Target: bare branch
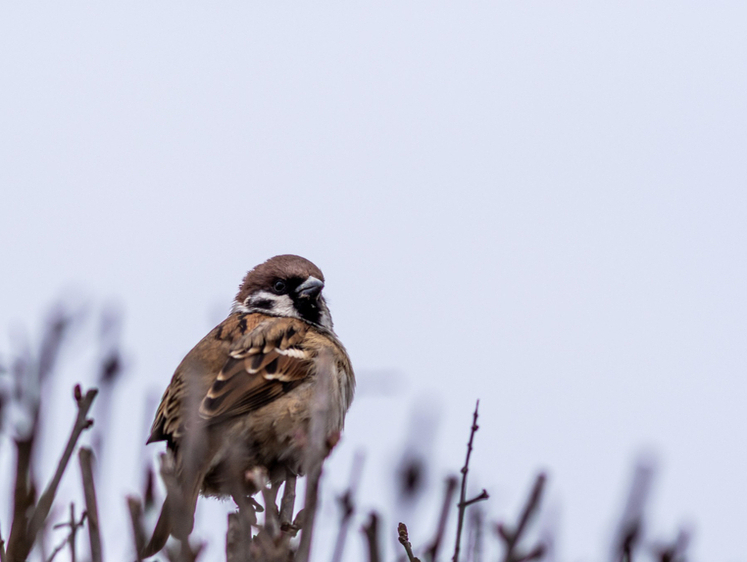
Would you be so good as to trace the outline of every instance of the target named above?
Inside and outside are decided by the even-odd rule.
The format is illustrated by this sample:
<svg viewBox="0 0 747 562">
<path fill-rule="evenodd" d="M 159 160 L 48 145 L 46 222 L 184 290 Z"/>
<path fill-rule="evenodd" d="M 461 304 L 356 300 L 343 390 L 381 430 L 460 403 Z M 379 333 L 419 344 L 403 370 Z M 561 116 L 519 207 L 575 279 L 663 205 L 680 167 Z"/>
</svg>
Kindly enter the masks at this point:
<svg viewBox="0 0 747 562">
<path fill-rule="evenodd" d="M 649 495 L 654 472 L 653 462 L 643 459 L 637 464 L 630 490 L 613 545 L 612 559 L 617 562 L 625 562 L 630 560 L 639 541 L 643 522 L 643 512 Z"/>
<path fill-rule="evenodd" d="M 31 461 L 35 434 L 35 430 L 28 439 L 15 440 L 16 452 L 16 469 L 14 495 L 13 521 L 11 527 L 6 554 L 9 562 L 19 562 L 26 559 L 32 545 L 28 544 L 26 529 L 27 515 L 34 505 L 36 492 L 31 467 Z"/>
<path fill-rule="evenodd" d="M 88 530 L 92 562 L 102 562 L 102 553 L 96 495 L 93 476 L 92 463 L 92 458 L 93 454 L 90 448 L 81 447 L 78 454 L 87 513 L 88 515 Z"/>
<path fill-rule="evenodd" d="M 87 517 L 87 511 L 83 512 L 79 521 L 76 522 L 74 504 L 70 503 L 70 519 L 68 522 L 60 524 L 54 526 L 54 528 L 70 527 L 70 531 L 67 537 L 57 545 L 51 554 L 46 560 L 46 562 L 52 562 L 58 553 L 62 551 L 67 546 L 69 546 L 71 550 L 71 561 L 75 562 L 76 558 L 75 545 L 75 538 L 78 531 L 83 525 Z"/>
<path fill-rule="evenodd" d="M 457 484 L 457 478 L 451 475 L 446 481 L 446 487 L 437 529 L 434 537 L 427 551 L 428 559 L 432 562 L 436 560 L 441 545 L 444 537 L 449 514 Z"/>
<path fill-rule="evenodd" d="M 510 530 L 507 525 L 499 524 L 496 529 L 500 537 L 504 543 L 505 551 L 503 559 L 504 562 L 527 562 L 539 558 L 544 554 L 545 548 L 544 544 L 539 544 L 527 554 L 519 554 L 517 551 L 517 546 L 521 539 L 529 521 L 536 512 L 539 506 L 546 477 L 545 473 L 540 473 L 536 479 L 529 497 L 523 509 L 518 523 L 515 530 Z"/>
<path fill-rule="evenodd" d="M 363 459 L 363 455 L 359 452 L 355 454 L 351 471 L 350 482 L 348 488 L 339 499 L 342 512 L 341 520 L 332 560 L 334 562 L 341 562 L 346 540 L 347 532 L 355 511 L 354 499 L 362 471 Z"/>
<path fill-rule="evenodd" d="M 458 505 L 459 509 L 457 525 L 457 530 L 454 554 L 452 558 L 452 562 L 458 562 L 459 560 L 462 530 L 463 529 L 465 513 L 468 503 L 466 503 L 466 494 L 467 476 L 469 469 L 469 464 L 471 455 L 473 448 L 473 442 L 475 434 L 479 427 L 477 424 L 478 417 L 479 401 L 478 399 L 473 416 L 473 422 L 468 443 L 465 463 L 461 471 L 462 476 L 461 483 L 460 500 Z M 487 498 L 487 491 L 482 490 Z"/>
<path fill-rule="evenodd" d="M 286 477 L 283 494 L 281 502 L 280 517 L 281 530 L 288 531 L 292 525 L 295 500 L 296 496 L 295 492 L 296 484 L 296 475 L 290 475 Z"/>
<path fill-rule="evenodd" d="M 63 454 L 58 464 L 56 472 L 38 502 L 30 519 L 27 534 L 30 545 L 34 542 L 36 535 L 42 527 L 49 513 L 62 477 L 79 438 L 81 433 L 93 425 L 93 420 L 86 418 L 98 391 L 94 388 L 87 391 L 83 397 L 80 385 L 75 385 L 74 394 L 78 409 L 77 418 Z"/>
<path fill-rule="evenodd" d="M 685 562 L 685 554 L 690 541 L 690 532 L 685 529 L 680 529 L 674 541 L 671 543 L 662 547 L 655 549 L 656 558 L 657 558 L 659 562 Z"/>
<path fill-rule="evenodd" d="M 367 541 L 368 551 L 369 556 L 368 558 L 369 562 L 381 562 L 378 527 L 379 527 L 379 516 L 374 510 L 370 514 L 369 522 L 362 527 L 362 531 Z"/>
<path fill-rule="evenodd" d="M 398 540 L 403 546 L 406 552 L 409 562 L 420 562 L 419 558 L 415 557 L 413 553 L 411 544 L 409 540 L 409 536 L 407 527 L 404 523 L 400 522 L 398 526 Z"/>
<path fill-rule="evenodd" d="M 130 515 L 136 558 L 137 562 L 142 562 L 141 552 L 142 552 L 145 545 L 145 534 L 142 522 L 142 508 L 140 500 L 133 496 L 127 496 L 127 502 Z"/>
<path fill-rule="evenodd" d="M 485 489 L 483 489 L 481 493 L 477 496 L 469 500 L 465 501 L 463 505 L 464 505 L 465 508 L 475 503 L 489 499 L 489 495 Z"/>
</svg>

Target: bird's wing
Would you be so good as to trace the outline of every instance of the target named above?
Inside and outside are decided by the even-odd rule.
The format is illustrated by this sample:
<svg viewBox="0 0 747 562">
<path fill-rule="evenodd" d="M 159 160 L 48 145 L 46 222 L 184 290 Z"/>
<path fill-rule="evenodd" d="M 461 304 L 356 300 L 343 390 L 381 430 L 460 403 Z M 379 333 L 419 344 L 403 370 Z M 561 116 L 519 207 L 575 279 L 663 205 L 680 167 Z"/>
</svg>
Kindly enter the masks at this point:
<svg viewBox="0 0 747 562">
<path fill-rule="evenodd" d="M 297 319 L 272 317 L 260 322 L 255 328 L 236 340 L 223 367 L 200 404 L 199 415 L 209 423 L 213 423 L 253 411 L 287 393 L 308 376 L 313 360 L 311 351 L 304 346 L 304 339 L 311 326 Z"/>
</svg>

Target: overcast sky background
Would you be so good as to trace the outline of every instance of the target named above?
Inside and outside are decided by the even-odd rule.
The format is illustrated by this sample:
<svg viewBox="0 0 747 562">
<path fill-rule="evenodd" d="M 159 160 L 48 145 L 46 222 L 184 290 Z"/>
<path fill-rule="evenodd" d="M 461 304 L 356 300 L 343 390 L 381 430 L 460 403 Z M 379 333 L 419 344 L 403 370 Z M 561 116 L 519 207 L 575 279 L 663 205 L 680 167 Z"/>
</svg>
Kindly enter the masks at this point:
<svg viewBox="0 0 747 562">
<path fill-rule="evenodd" d="M 389 508 L 392 465 L 404 445 L 415 410 L 435 434 L 432 489 L 437 499 L 443 475 L 461 466 L 475 398 L 481 398 L 481 422 L 473 462 L 474 488 L 489 488 L 491 517 L 514 517 L 537 469 L 550 471 L 545 523 L 556 529 L 561 560 L 587 561 L 603 559 L 638 455 L 653 455 L 658 467 L 651 504 L 650 539 L 670 539 L 682 523 L 694 528 L 695 560 L 744 560 L 747 525 L 747 297 L 747 34 L 744 2 L 528 2 L 327 4 L 267 3 L 248 5 L 162 1 L 122 3 L 3 3 L 0 7 L 0 290 L 0 356 L 9 357 L 14 326 L 37 335 L 49 303 L 70 291 L 95 309 L 114 301 L 126 314 L 122 337 L 130 370 L 110 411 L 123 455 L 103 459 L 105 547 L 113 559 L 129 545 L 123 495 L 138 490 L 140 454 L 154 455 L 158 446 L 142 447 L 155 403 L 181 358 L 226 312 L 245 271 L 278 252 L 304 255 L 323 269 L 336 328 L 358 371 L 361 391 L 351 409 L 344 439 L 328 467 L 326 518 L 336 515 L 329 495 L 344 488 L 354 451 L 367 450 L 360 509 Z M 50 410 L 61 436 L 74 416 L 69 387 L 74 380 L 94 381 L 83 345 L 70 352 Z M 198 526 L 204 536 L 224 525 L 228 505 L 201 501 Z M 435 511 L 412 522 L 418 546 L 430 538 Z M 350 535 L 349 561 L 361 559 L 358 531 Z M 389 515 L 387 551 L 392 556 L 396 519 Z M 65 480 L 71 495 L 78 493 L 76 465 Z M 4 440 L 0 452 L 7 468 L 12 448 Z M 60 448 L 51 446 L 46 469 Z M 0 524 L 7 537 L 7 509 Z"/>
</svg>

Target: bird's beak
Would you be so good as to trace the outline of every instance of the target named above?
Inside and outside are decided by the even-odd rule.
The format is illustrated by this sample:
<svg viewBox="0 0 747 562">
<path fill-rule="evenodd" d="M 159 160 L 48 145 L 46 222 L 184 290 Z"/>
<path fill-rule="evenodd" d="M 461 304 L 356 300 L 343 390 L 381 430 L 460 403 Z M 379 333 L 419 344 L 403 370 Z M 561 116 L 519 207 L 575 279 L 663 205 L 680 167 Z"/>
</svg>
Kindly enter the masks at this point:
<svg viewBox="0 0 747 562">
<path fill-rule="evenodd" d="M 297 287 L 296 292 L 299 296 L 306 298 L 316 298 L 321 292 L 325 284 L 320 280 L 310 275 L 302 284 Z"/>
</svg>

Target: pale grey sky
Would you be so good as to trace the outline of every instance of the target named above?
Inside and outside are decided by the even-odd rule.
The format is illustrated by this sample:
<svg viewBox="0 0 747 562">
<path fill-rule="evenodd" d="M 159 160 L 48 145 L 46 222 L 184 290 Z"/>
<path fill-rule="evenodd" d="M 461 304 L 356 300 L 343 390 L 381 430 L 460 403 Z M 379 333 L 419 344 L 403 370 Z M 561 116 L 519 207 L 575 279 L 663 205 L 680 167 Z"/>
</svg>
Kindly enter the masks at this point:
<svg viewBox="0 0 747 562">
<path fill-rule="evenodd" d="M 160 394 L 184 353 L 225 314 L 244 271 L 276 253 L 299 253 L 322 267 L 338 333 L 348 348 L 361 381 L 387 370 L 401 389 L 390 397 L 362 393 L 352 406 L 344 439 L 328 471 L 345 480 L 354 450 L 368 450 L 361 508 L 388 507 L 390 499 L 382 492 L 414 408 L 438 412 L 435 481 L 461 466 L 474 400 L 481 398 L 482 417 L 472 475 L 494 495 L 489 504 L 492 517 L 514 516 L 536 470 L 549 470 L 548 508 L 556 515 L 561 559 L 591 561 L 604 555 L 637 455 L 650 452 L 659 460 L 651 509 L 651 539 L 669 539 L 682 522 L 694 525 L 696 560 L 744 560 L 747 523 L 747 297 L 747 164 L 747 6 L 741 2 L 554 2 L 247 4 L 160 1 L 116 4 L 26 2 L 0 5 L 0 290 L 0 353 L 8 355 L 10 326 L 38 327 L 47 305 L 70 286 L 97 305 L 116 299 L 127 315 L 123 336 L 132 371 L 112 412 L 127 457 L 105 459 L 110 521 L 124 517 L 123 494 L 136 489 L 147 393 Z M 72 415 L 68 386 L 80 373 L 69 368 L 54 408 L 64 429 Z M 224 522 L 225 504 L 200 506 L 201 529 Z M 128 542 L 119 525 L 106 531 L 109 553 Z M 413 525 L 425 542 L 433 522 L 426 519 Z M 349 560 L 360 557 L 358 533 L 351 534 Z M 6 466 L 10 447 L 0 445 Z M 78 476 L 66 480 L 73 494 Z"/>
</svg>

